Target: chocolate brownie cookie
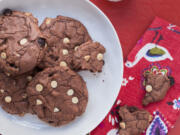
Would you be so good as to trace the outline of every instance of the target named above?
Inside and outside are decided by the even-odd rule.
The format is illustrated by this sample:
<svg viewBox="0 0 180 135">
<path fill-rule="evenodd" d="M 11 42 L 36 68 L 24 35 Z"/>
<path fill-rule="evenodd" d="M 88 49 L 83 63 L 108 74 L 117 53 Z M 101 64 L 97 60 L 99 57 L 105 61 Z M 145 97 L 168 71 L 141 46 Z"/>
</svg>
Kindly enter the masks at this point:
<svg viewBox="0 0 180 135">
<path fill-rule="evenodd" d="M 119 113 L 120 119 L 120 124 L 119 124 L 120 126 L 119 135 L 140 135 L 149 125 L 152 120 L 152 118 L 153 118 L 151 114 L 145 110 L 141 110 L 135 107 L 134 107 L 122 106 L 124 107 L 120 107 Z"/>
<path fill-rule="evenodd" d="M 150 73 L 146 73 L 145 76 L 145 88 L 146 92 L 145 96 L 142 101 L 142 104 L 145 106 L 149 105 L 148 104 L 162 100 L 166 95 L 167 92 L 174 83 L 174 78 L 172 77 L 168 77 L 167 75 L 157 74 Z"/>
<path fill-rule="evenodd" d="M 105 52 L 105 49 L 100 43 L 96 42 L 88 41 L 90 42 L 87 42 L 83 44 L 78 47 L 75 48 L 74 56 L 73 61 L 73 68 L 76 70 L 88 70 L 92 72 L 101 72 L 102 70 L 102 68 L 104 64 L 103 56 Z"/>
<path fill-rule="evenodd" d="M 5 73 L 0 73 L 0 104 L 5 111 L 11 114 L 23 115 L 28 112 L 29 108 L 27 96 L 26 91 L 25 91 L 27 83 L 28 83 L 28 79 L 25 79 L 25 76 L 20 76 L 16 78 L 11 78 L 4 74 Z"/>
<path fill-rule="evenodd" d="M 66 65 L 70 67 L 71 69 L 71 65 L 73 56 L 73 52 L 75 47 L 80 45 L 90 40 L 91 40 L 91 38 L 88 33 L 88 32 L 83 24 L 76 20 L 68 17 L 60 16 L 55 17 L 57 18 L 46 18 L 40 27 L 40 29 L 46 38 L 48 43 L 48 46 L 46 50 L 45 56 L 43 60 L 40 65 L 40 67 L 52 67 L 62 65 Z"/>
<path fill-rule="evenodd" d="M 48 123 L 53 126 L 60 126 L 66 124 L 70 122 L 76 118 L 76 116 L 79 116 L 83 114 L 86 108 L 88 100 L 88 92 L 86 86 L 86 84 L 80 76 L 76 73 L 67 67 L 55 67 L 53 68 L 47 68 L 41 72 L 37 74 L 34 78 L 29 84 L 27 89 L 30 105 L 35 114 L 42 120 Z"/>
<path fill-rule="evenodd" d="M 46 45 L 46 41 L 43 37 L 39 29 L 37 18 L 33 17 L 31 13 L 20 12 L 18 11 L 13 11 L 9 9 L 5 9 L 7 10 L 4 10 L 2 15 L 0 15 L 0 67 L 4 72 L 9 74 L 12 75 L 18 75 L 29 71 L 33 69 L 41 60 L 43 56 L 45 47 Z"/>
</svg>

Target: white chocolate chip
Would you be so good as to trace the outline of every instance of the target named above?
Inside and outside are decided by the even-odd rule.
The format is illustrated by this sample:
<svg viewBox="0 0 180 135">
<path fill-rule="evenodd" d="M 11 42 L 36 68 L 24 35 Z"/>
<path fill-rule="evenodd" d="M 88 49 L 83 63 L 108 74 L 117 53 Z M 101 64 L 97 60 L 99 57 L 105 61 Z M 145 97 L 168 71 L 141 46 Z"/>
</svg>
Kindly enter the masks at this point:
<svg viewBox="0 0 180 135">
<path fill-rule="evenodd" d="M 76 52 L 79 46 L 77 46 L 74 48 L 74 49 Z"/>
<path fill-rule="evenodd" d="M 89 61 L 90 57 L 90 55 L 86 55 L 85 57 L 84 55 L 84 59 L 87 61 Z"/>
<path fill-rule="evenodd" d="M 32 80 L 32 76 L 27 76 L 27 80 L 30 81 Z"/>
<path fill-rule="evenodd" d="M 47 18 L 46 21 L 46 23 L 47 25 L 51 23 L 51 18 Z"/>
<path fill-rule="evenodd" d="M 69 96 L 72 96 L 74 94 L 74 90 L 73 89 L 69 89 L 67 92 L 68 97 Z"/>
<path fill-rule="evenodd" d="M 65 67 L 67 66 L 67 63 L 65 61 L 61 61 L 60 64 L 60 66 Z"/>
<path fill-rule="evenodd" d="M 5 98 L 5 102 L 8 103 L 9 103 L 13 100 L 12 99 L 10 96 L 6 96 Z"/>
<path fill-rule="evenodd" d="M 63 55 L 67 55 L 68 54 L 68 50 L 67 49 L 63 49 L 63 51 L 62 49 Z"/>
<path fill-rule="evenodd" d="M 97 58 L 99 61 L 103 60 L 103 54 L 101 53 L 100 52 L 97 56 Z"/>
<path fill-rule="evenodd" d="M 28 12 L 25 13 L 26 16 L 30 16 L 32 14 Z"/>
<path fill-rule="evenodd" d="M 4 93 L 4 89 L 0 89 L 0 92 L 3 93 Z"/>
<path fill-rule="evenodd" d="M 37 84 L 36 86 L 36 90 L 39 92 L 41 92 L 43 90 L 43 86 L 41 84 Z"/>
<path fill-rule="evenodd" d="M 25 92 L 22 96 L 24 99 L 27 98 L 27 94 Z"/>
<path fill-rule="evenodd" d="M 10 76 L 10 73 L 4 73 L 8 76 Z"/>
<path fill-rule="evenodd" d="M 36 100 L 36 105 L 42 105 L 42 101 L 39 99 Z"/>
<path fill-rule="evenodd" d="M 69 37 L 68 39 L 67 37 L 63 39 L 63 43 L 66 44 L 70 43 Z"/>
<path fill-rule="evenodd" d="M 57 81 L 53 80 L 52 82 L 51 80 L 51 87 L 53 88 L 57 88 Z"/>
<path fill-rule="evenodd" d="M 120 122 L 120 127 L 123 129 L 127 128 L 126 127 L 124 122 Z"/>
<path fill-rule="evenodd" d="M 72 103 L 77 104 L 79 101 L 77 97 L 73 97 L 72 99 Z"/>
<path fill-rule="evenodd" d="M 146 92 L 151 92 L 152 90 L 152 86 L 151 85 L 147 85 L 146 88 Z"/>
<path fill-rule="evenodd" d="M 20 40 L 20 44 L 23 45 L 24 45 L 29 41 L 25 38 L 24 38 Z"/>
<path fill-rule="evenodd" d="M 54 109 L 54 112 L 59 112 L 60 111 L 56 106 Z"/>
<path fill-rule="evenodd" d="M 6 59 L 7 57 L 6 53 L 4 51 L 3 53 L 2 51 L 1 56 L 2 59 Z"/>
</svg>

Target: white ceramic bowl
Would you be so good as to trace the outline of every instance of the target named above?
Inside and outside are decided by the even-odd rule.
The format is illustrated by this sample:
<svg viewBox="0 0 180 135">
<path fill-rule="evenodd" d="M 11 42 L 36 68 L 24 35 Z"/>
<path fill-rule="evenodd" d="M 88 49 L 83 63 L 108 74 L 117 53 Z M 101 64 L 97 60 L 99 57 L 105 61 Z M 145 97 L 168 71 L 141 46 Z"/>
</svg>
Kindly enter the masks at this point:
<svg viewBox="0 0 180 135">
<path fill-rule="evenodd" d="M 31 12 L 38 18 L 40 23 L 42 22 L 45 17 L 55 17 L 60 14 L 67 16 L 72 17 L 81 21 L 87 28 L 94 41 L 98 41 L 104 45 L 107 51 L 105 55 L 105 64 L 102 72 L 95 75 L 91 73 L 87 72 L 82 72 L 80 73 L 83 77 L 87 83 L 89 94 L 89 101 L 86 112 L 80 117 L 71 123 L 62 127 L 55 128 L 48 125 L 38 120 L 36 116 L 33 116 L 29 114 L 24 117 L 13 116 L 6 113 L 0 108 L 0 132 L 4 135 L 84 135 L 94 129 L 105 117 L 111 108 L 119 92 L 122 80 L 123 72 L 123 62 L 122 51 L 118 37 L 112 25 L 106 16 L 94 5 L 90 2 L 86 0 L 0 0 L 0 9 L 9 8 L 24 11 Z"/>
</svg>

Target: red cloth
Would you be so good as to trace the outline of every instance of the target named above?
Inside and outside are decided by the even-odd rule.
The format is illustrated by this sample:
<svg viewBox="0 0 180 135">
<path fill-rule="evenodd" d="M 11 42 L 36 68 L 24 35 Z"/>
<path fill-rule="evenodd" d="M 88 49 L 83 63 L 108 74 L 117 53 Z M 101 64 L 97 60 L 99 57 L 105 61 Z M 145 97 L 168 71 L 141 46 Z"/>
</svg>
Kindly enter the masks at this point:
<svg viewBox="0 0 180 135">
<path fill-rule="evenodd" d="M 129 53 L 132 49 L 136 43 L 137 41 L 142 35 L 147 28 L 152 22 L 155 16 L 158 16 L 168 21 L 178 25 L 180 26 L 180 20 L 179 22 L 180 16 L 180 10 L 179 6 L 180 4 L 180 0 L 124 0 L 121 2 L 109 2 L 106 0 L 90 0 L 95 4 L 106 14 L 113 24 L 119 36 L 122 46 L 124 57 L 125 59 Z"/>
<path fill-rule="evenodd" d="M 142 74 L 146 71 L 153 72 L 155 75 L 160 73 L 169 75 L 174 77 L 176 82 L 174 86 L 169 90 L 166 96 L 162 101 L 148 105 L 145 109 L 146 109 L 154 115 L 154 119 L 147 130 L 146 135 L 155 135 L 155 132 L 160 131 L 159 135 L 163 135 L 167 134 L 168 130 L 173 127 L 180 113 L 180 80 L 179 78 L 180 74 L 179 70 L 180 64 L 179 57 L 180 51 L 180 47 L 178 47 L 180 42 L 180 27 L 178 27 L 158 18 L 156 18 L 151 25 L 137 43 L 136 45 L 129 55 L 124 67 L 124 77 L 122 87 L 119 95 L 112 109 L 104 120 L 95 130 L 91 132 L 91 135 L 116 135 L 118 124 L 118 117 L 116 113 L 119 106 L 126 104 L 135 106 L 143 108 L 142 103 L 142 99 L 145 93 L 143 85 L 144 78 Z M 155 47 L 159 48 L 166 53 L 162 55 L 153 56 L 148 53 L 150 49 L 155 48 Z"/>
</svg>

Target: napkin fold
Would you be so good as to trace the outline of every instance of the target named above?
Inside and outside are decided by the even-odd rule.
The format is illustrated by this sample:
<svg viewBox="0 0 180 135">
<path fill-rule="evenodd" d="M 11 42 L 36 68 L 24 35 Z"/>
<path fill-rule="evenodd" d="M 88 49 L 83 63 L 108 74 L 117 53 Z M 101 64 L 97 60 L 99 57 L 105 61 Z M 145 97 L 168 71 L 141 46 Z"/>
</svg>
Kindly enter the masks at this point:
<svg viewBox="0 0 180 135">
<path fill-rule="evenodd" d="M 158 130 L 159 135 L 166 135 L 171 128 L 173 128 L 176 121 L 180 113 L 180 60 L 180 27 L 179 27 L 157 17 L 156 17 L 153 22 L 142 37 L 128 56 L 127 60 L 124 64 L 124 75 L 121 89 L 119 94 L 114 105 L 111 110 L 106 117 L 96 129 L 89 134 L 92 135 L 117 135 L 119 124 L 118 116 L 117 111 L 119 107 L 125 105 L 136 106 L 148 110 L 153 116 L 153 120 L 147 129 L 143 134 L 146 135 L 156 135 Z M 166 74 L 174 77 L 175 83 L 169 90 L 166 96 L 162 101 L 150 104 L 146 107 L 142 107 L 142 100 L 145 94 L 145 91 L 143 85 L 144 80 L 143 73 L 147 71 L 151 72 L 155 74 Z"/>
</svg>

